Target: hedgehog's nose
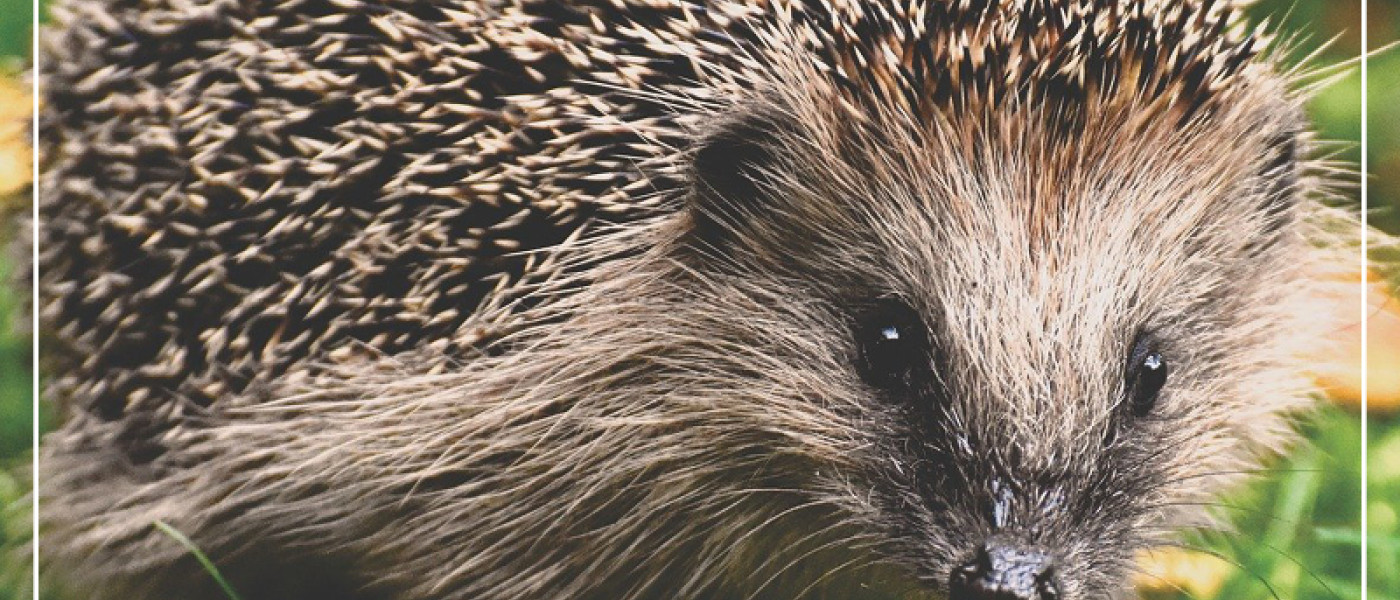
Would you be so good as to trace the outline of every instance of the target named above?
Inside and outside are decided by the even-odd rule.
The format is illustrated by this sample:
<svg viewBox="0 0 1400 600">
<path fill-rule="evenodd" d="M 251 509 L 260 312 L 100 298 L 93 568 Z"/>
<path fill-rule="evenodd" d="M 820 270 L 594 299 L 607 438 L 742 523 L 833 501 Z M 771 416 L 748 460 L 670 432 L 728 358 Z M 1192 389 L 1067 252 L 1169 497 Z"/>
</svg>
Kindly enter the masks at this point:
<svg viewBox="0 0 1400 600">
<path fill-rule="evenodd" d="M 954 568 L 950 578 L 950 600 L 1057 600 L 1059 595 L 1050 558 L 1046 553 L 1034 549 L 996 542 L 988 542 L 977 553 L 973 560 Z"/>
</svg>

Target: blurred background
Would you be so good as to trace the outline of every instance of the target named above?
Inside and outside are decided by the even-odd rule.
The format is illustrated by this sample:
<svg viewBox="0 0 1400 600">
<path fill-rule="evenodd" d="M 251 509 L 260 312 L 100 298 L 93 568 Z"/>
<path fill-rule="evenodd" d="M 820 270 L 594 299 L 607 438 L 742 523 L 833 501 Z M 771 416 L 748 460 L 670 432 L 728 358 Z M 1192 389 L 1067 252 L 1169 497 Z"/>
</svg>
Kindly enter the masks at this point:
<svg viewBox="0 0 1400 600">
<path fill-rule="evenodd" d="M 32 431 L 32 357 L 27 294 L 15 292 L 25 284 L 14 285 L 28 264 L 15 247 L 15 237 L 29 222 L 18 217 L 28 213 L 30 205 L 32 164 L 29 151 L 31 104 L 30 87 L 25 77 L 29 64 L 33 13 L 31 0 L 0 0 L 0 600 L 18 599 L 28 590 L 28 564 L 15 556 L 28 541 L 30 533 L 30 513 L 26 496 Z"/>
<path fill-rule="evenodd" d="M 1148 599 L 1290 600 L 1305 599 L 1353 600 L 1361 597 L 1359 564 L 1361 531 L 1359 375 L 1343 366 L 1341 377 L 1329 385 L 1333 397 L 1304 428 L 1311 443 L 1270 466 L 1272 470 L 1257 483 L 1222 502 L 1219 513 L 1234 526 L 1233 533 L 1186 535 L 1181 543 L 1195 550 L 1158 551 L 1144 557 L 1140 586 Z M 1370 410 L 1370 599 L 1400 600 L 1400 499 L 1400 309 L 1391 298 L 1400 281 L 1382 276 L 1400 269 L 1377 270 L 1372 297 Z M 9 286 L 0 286 L 0 508 L 0 600 L 27 597 L 27 566 L 4 560 L 28 541 L 27 487 L 31 423 L 30 336 L 25 298 Z M 16 233 L 15 213 L 27 212 L 30 189 L 29 118 L 30 0 L 0 0 L 0 214 L 0 244 L 8 248 Z M 1370 145 L 1372 224 L 1400 236 L 1400 48 L 1375 55 L 1370 64 Z M 1250 11 L 1256 19 L 1269 18 L 1284 31 L 1305 33 L 1297 57 L 1336 37 L 1314 65 L 1335 65 L 1360 54 L 1360 2 L 1356 0 L 1261 0 Z M 1320 92 L 1309 108 L 1322 139 L 1352 142 L 1341 147 L 1337 159 L 1356 164 L 1360 159 L 1360 76 L 1354 72 Z M 1370 34 L 1373 50 L 1400 38 L 1400 0 L 1370 0 Z M 0 250 L 0 275 L 8 279 L 26 265 L 14 252 Z M 1337 357 L 1343 365 L 1360 357 Z"/>
<path fill-rule="evenodd" d="M 1393 296 L 1373 311 L 1369 327 L 1370 339 L 1369 364 L 1371 391 L 1368 395 L 1374 406 L 1368 417 L 1370 427 L 1368 516 L 1369 582 L 1370 597 L 1379 600 L 1400 600 L 1400 503 L 1400 308 Z M 1400 42 L 1400 0 L 1370 0 L 1368 4 L 1369 38 L 1373 50 L 1383 49 L 1369 61 L 1368 159 L 1371 173 L 1369 201 L 1372 223 L 1393 235 L 1400 235 L 1400 47 L 1385 47 Z M 1400 251 L 1376 256 L 1390 266 L 1400 266 Z M 1392 292 L 1400 288 L 1399 269 L 1391 269 L 1387 283 Z"/>
</svg>

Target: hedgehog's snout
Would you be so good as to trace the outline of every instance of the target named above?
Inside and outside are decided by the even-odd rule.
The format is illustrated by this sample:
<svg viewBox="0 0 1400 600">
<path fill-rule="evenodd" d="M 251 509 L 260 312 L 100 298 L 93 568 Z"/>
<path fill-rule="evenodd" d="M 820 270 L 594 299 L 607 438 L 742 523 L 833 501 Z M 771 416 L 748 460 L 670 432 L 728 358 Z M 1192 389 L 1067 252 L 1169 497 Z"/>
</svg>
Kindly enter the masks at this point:
<svg viewBox="0 0 1400 600">
<path fill-rule="evenodd" d="M 952 569 L 949 582 L 950 600 L 1057 600 L 1059 596 L 1053 560 L 1049 553 L 1038 547 L 1016 543 L 994 537 L 978 548 L 970 560 Z"/>
</svg>

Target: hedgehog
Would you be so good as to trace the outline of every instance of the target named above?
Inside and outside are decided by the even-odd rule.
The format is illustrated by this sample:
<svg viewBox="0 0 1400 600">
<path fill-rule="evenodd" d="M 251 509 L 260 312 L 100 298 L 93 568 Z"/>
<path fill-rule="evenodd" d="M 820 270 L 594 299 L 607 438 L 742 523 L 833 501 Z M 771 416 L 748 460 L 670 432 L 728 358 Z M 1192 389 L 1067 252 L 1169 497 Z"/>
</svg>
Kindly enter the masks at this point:
<svg viewBox="0 0 1400 600">
<path fill-rule="evenodd" d="M 83 598 L 221 598 L 221 585 L 168 530 L 204 552 L 230 586 L 251 599 L 832 598 L 1063 600 L 1130 597 L 1135 555 L 1215 522 L 1204 506 L 1289 444 L 1313 393 L 1298 356 L 1329 336 L 1311 274 L 1336 266 L 1342 244 L 1320 241 L 1353 219 L 1330 204 L 1336 179 L 1303 115 L 1310 72 L 1284 64 L 1289 44 L 1224 0 L 59 0 L 44 39 L 39 238 L 47 394 L 62 418 L 41 446 L 41 563 L 52 590 Z"/>
</svg>

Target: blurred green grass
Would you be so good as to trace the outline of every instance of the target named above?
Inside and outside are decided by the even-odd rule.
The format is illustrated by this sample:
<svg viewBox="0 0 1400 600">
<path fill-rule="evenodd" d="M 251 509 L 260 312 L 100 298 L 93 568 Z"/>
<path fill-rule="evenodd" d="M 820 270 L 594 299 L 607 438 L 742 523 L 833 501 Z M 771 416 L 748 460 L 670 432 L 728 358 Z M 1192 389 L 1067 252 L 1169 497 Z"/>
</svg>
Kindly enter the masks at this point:
<svg viewBox="0 0 1400 600">
<path fill-rule="evenodd" d="M 1187 536 L 1185 543 L 1205 547 L 1236 565 L 1212 595 L 1195 600 L 1314 599 L 1350 600 L 1361 597 L 1359 573 L 1361 485 L 1359 475 L 1360 421 L 1356 413 L 1330 405 L 1304 427 L 1311 443 L 1274 465 L 1272 474 L 1223 503 L 1238 508 L 1220 509 L 1234 526 L 1234 533 Z M 1400 510 L 1400 416 L 1371 418 L 1370 566 L 1371 598 L 1378 600 L 1400 599 Z M 17 304 L 9 289 L 0 287 L 0 506 L 20 499 L 24 493 L 22 480 L 5 474 L 4 468 L 26 463 L 30 438 L 29 339 L 9 328 Z M 1371 60 L 1370 165 L 1381 176 L 1372 180 L 1372 206 L 1389 209 L 1371 214 L 1373 223 L 1400 234 L 1400 107 L 1393 99 L 1400 86 L 1400 51 L 1390 51 Z M 1284 16 L 1281 30 L 1310 33 L 1307 49 L 1336 34 L 1341 36 L 1319 64 L 1336 64 L 1359 53 L 1359 3 L 1322 0 L 1264 0 L 1251 10 L 1258 16 Z M 1322 91 L 1309 106 L 1311 115 L 1324 140 L 1358 140 L 1360 135 L 1360 75 L 1353 74 Z M 29 48 L 30 0 L 0 0 L 0 64 L 26 64 Z M 1400 38 L 1400 0 L 1370 1 L 1371 39 L 1378 42 Z M 10 527 L 0 534 L 0 549 L 27 535 L 21 519 L 10 518 Z M 0 577 L 0 600 L 14 600 L 20 596 Z M 1358 146 L 1342 152 L 1341 160 L 1360 161 Z M 1153 597 L 1190 598 L 1186 593 Z M 0 271 L 11 268 L 0 255 Z M 1376 368 L 1392 368 L 1396 365 L 1372 365 Z"/>
<path fill-rule="evenodd" d="M 27 478 L 21 474 L 28 463 L 32 444 L 32 355 L 30 334 L 15 327 L 27 316 L 20 315 L 22 296 L 9 286 L 15 265 L 8 249 L 18 224 L 13 217 L 14 211 L 26 211 L 29 205 L 27 189 L 0 199 L 0 554 L 0 590 L 0 600 L 16 600 L 27 596 L 28 565 L 13 563 L 16 553 L 30 537 L 30 522 L 27 507 Z M 0 0 L 0 77 L 15 81 L 19 79 L 31 53 L 32 3 L 28 0 Z M 0 114 L 15 114 L 16 107 L 0 107 Z"/>
<path fill-rule="evenodd" d="M 1360 507 L 1362 494 L 1359 452 L 1361 445 L 1360 421 L 1355 412 L 1328 404 L 1302 427 L 1309 441 L 1269 467 L 1254 484 L 1229 497 L 1222 498 L 1216 511 L 1230 523 L 1230 531 L 1184 534 L 1183 543 L 1220 557 L 1226 565 L 1224 580 L 1212 586 L 1213 594 L 1195 599 L 1248 600 L 1351 600 L 1360 598 Z M 1194 597 L 1184 592 L 1159 592 L 1146 596 L 1150 600 Z"/>
<path fill-rule="evenodd" d="M 1400 104 L 1396 103 L 1400 89 L 1400 45 L 1373 56 L 1369 62 L 1370 77 L 1368 90 L 1370 113 L 1368 121 L 1370 170 L 1374 174 L 1370 183 L 1370 205 L 1375 209 L 1371 215 L 1371 223 L 1391 233 L 1400 234 Z M 1400 41 L 1400 0 L 1373 1 L 1369 3 L 1369 37 L 1373 51 L 1392 43 Z"/>
<path fill-rule="evenodd" d="M 30 54 L 31 42 L 31 24 L 33 12 L 32 3 L 28 0 L 0 0 L 0 15 L 4 15 L 0 20 L 0 56 L 25 58 Z"/>
<path fill-rule="evenodd" d="M 1400 600 L 1400 503 L 1400 413 L 1369 416 L 1370 439 L 1368 485 L 1368 589 L 1371 600 Z M 1380 53 L 1369 61 L 1368 103 L 1369 163 L 1371 173 L 1369 201 L 1371 223 L 1392 234 L 1400 235 L 1400 104 L 1396 103 L 1400 89 L 1400 45 Z M 1400 40 L 1400 0 L 1369 1 L 1369 37 L 1373 50 Z M 1400 369 L 1398 364 L 1382 364 L 1373 360 L 1369 369 L 1391 371 Z M 1393 289 L 1400 288 L 1400 281 L 1392 281 Z"/>
<path fill-rule="evenodd" d="M 1373 419 L 1371 436 L 1372 444 L 1369 453 L 1370 480 L 1369 501 L 1369 586 L 1372 600 L 1395 600 L 1400 597 L 1400 574 L 1395 567 L 1400 564 L 1400 419 Z"/>
</svg>

